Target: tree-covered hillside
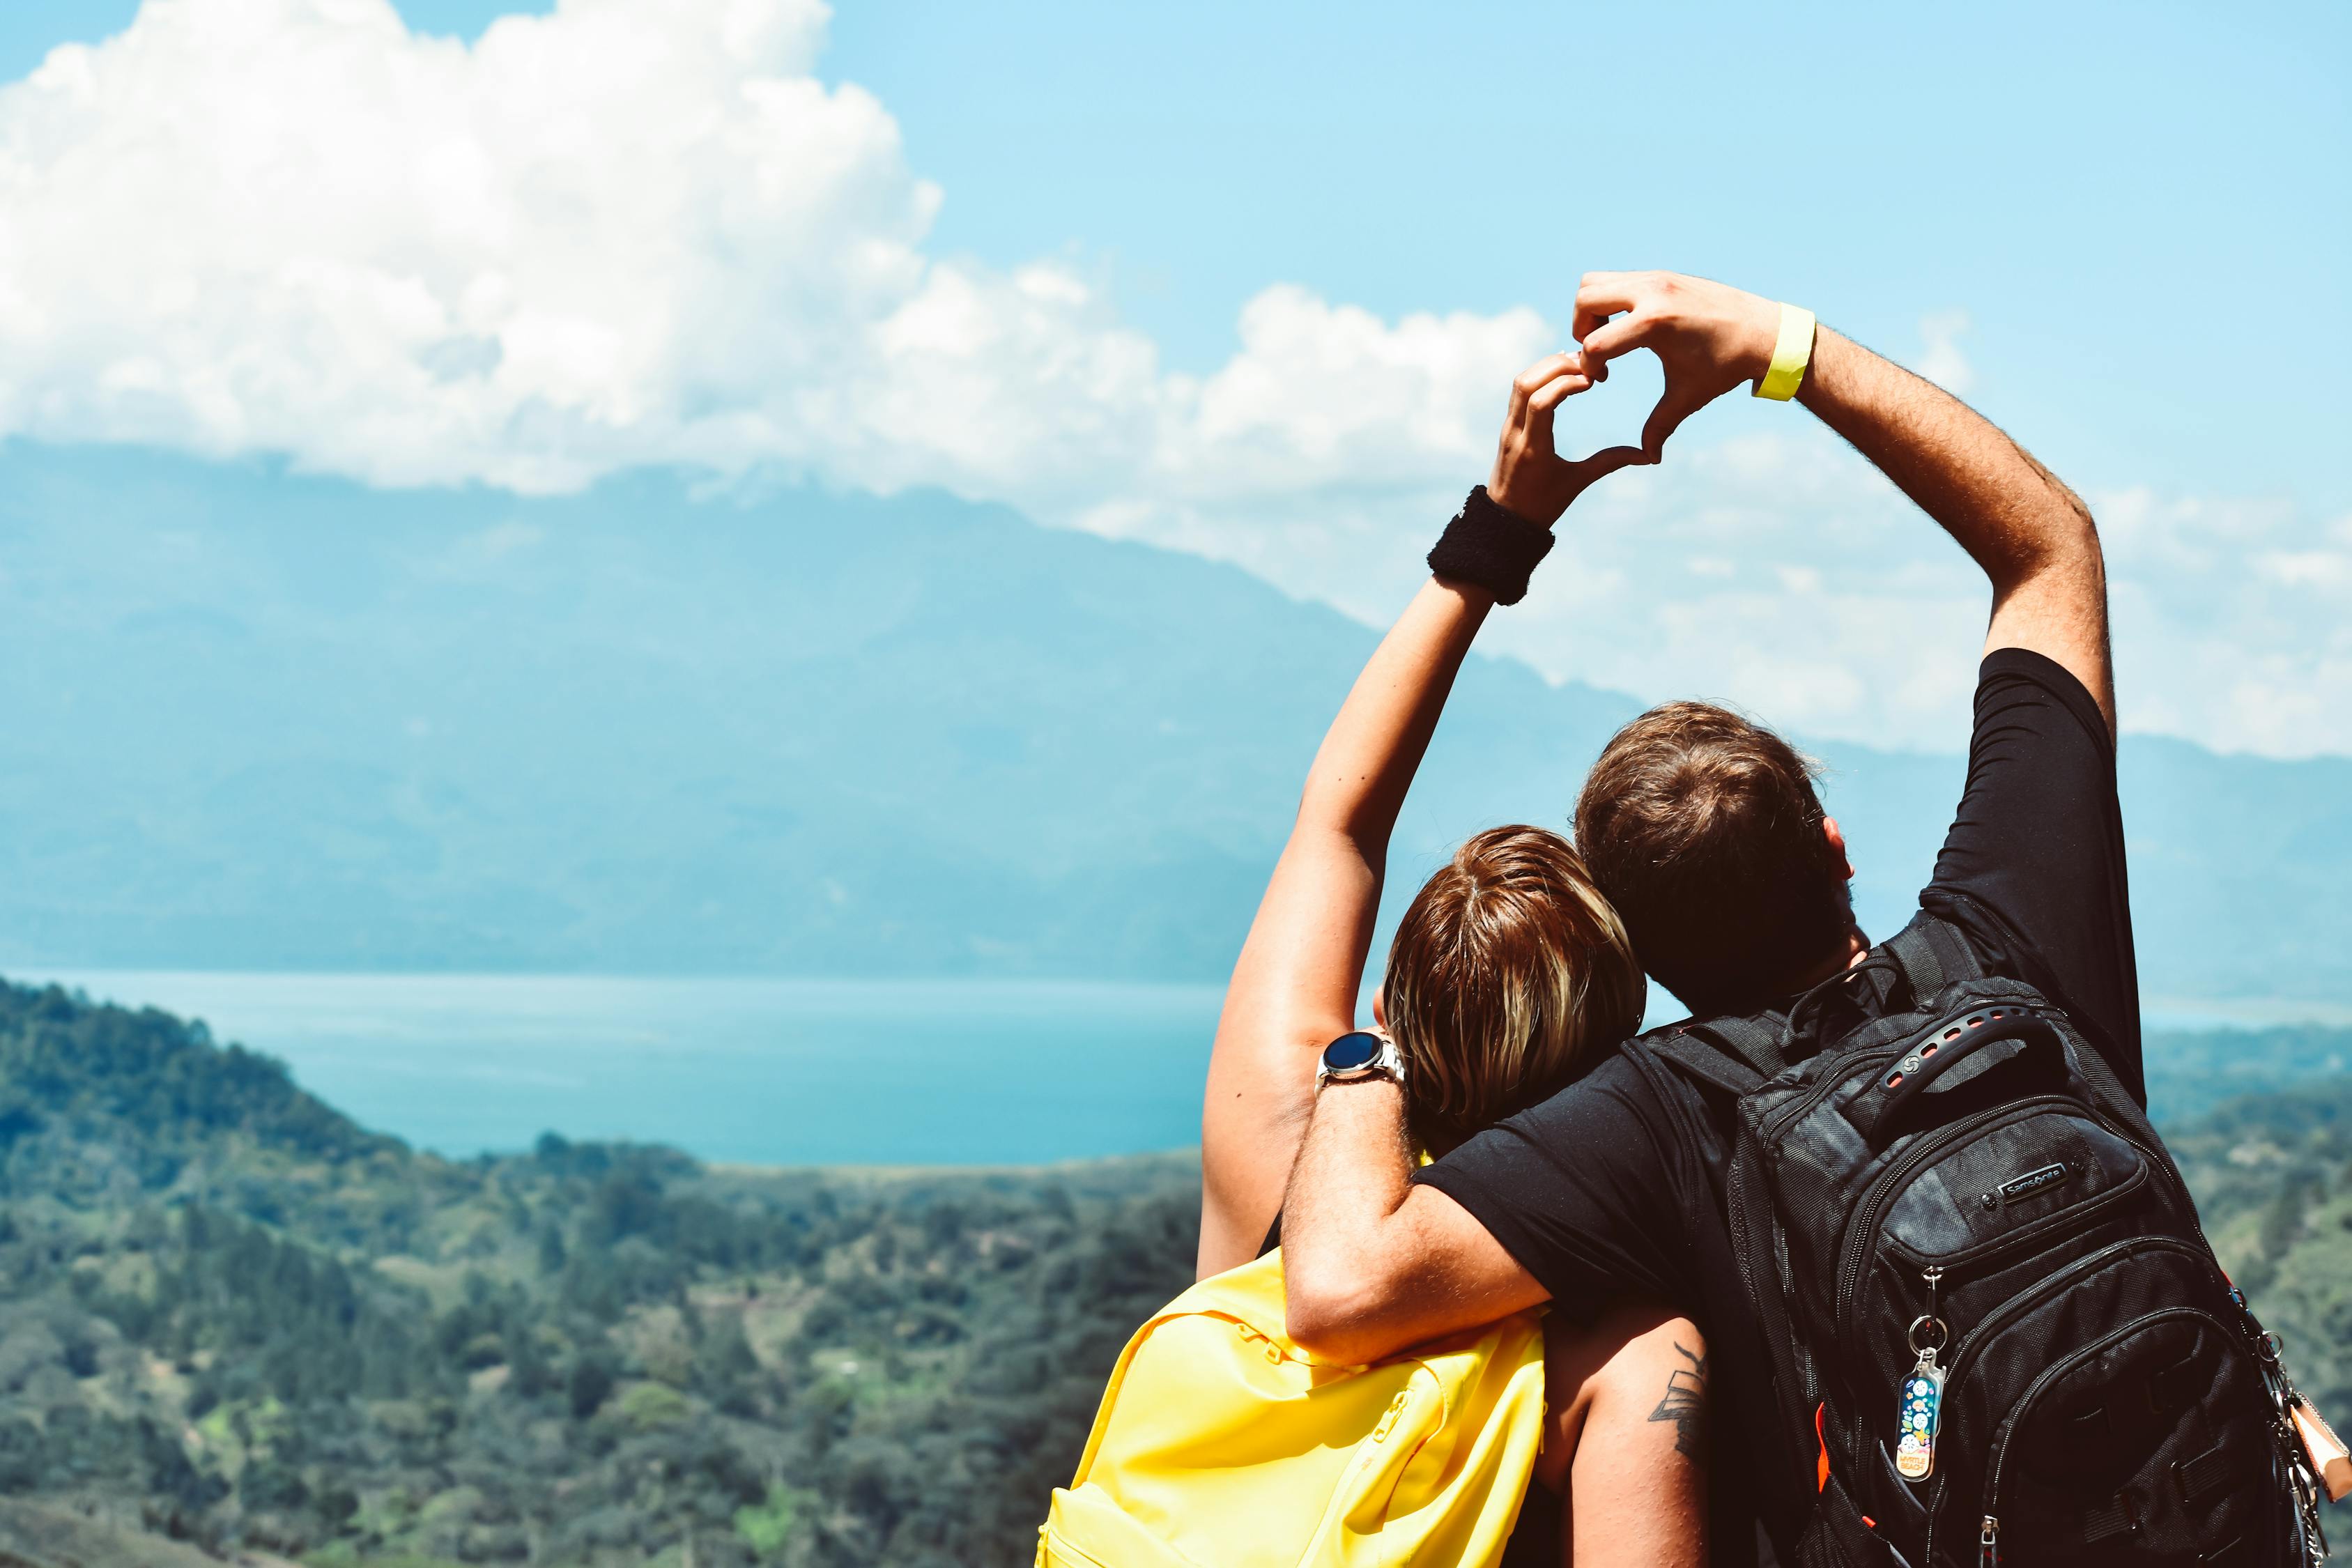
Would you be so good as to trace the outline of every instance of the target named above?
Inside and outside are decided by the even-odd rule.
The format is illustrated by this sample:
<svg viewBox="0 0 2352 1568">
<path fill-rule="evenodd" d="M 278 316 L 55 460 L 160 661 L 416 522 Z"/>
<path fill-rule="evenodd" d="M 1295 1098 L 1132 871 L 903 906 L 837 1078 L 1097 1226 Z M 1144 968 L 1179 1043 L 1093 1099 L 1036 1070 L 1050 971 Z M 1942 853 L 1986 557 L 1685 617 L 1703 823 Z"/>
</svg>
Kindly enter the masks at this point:
<svg viewBox="0 0 2352 1568">
<path fill-rule="evenodd" d="M 2340 1431 L 2352 1425 L 2352 1079 L 2337 1075 L 2298 1092 L 2242 1098 L 2167 1136 L 2195 1193 L 2209 1236 L 2233 1279 L 2247 1290 L 2266 1327 L 2283 1337 L 2289 1371 Z M 2332 1528 L 2340 1542 L 2352 1528 L 2352 1501 L 2347 1501 Z"/>
<path fill-rule="evenodd" d="M 962 1564 L 1026 1561 L 1047 1490 L 1066 1477 L 1109 1364 L 1132 1326 L 1187 1281 L 1196 1224 L 1195 1168 L 1181 1156 L 1014 1174 L 767 1173 L 710 1170 L 661 1149 L 543 1142 L 528 1155 L 454 1164 L 365 1132 L 291 1085 L 282 1069 L 164 1015 L 90 1007 L 57 991 L 0 990 L 0 1490 L 96 1510 L 110 1522 L 199 1544 L 310 1558 L 632 1563 Z"/>
<path fill-rule="evenodd" d="M 1029 1172 L 757 1172 L 709 1167 L 659 1148 L 541 1142 L 527 1154 L 451 1163 L 365 1131 L 297 1088 L 280 1068 L 164 1014 L 97 1007 L 59 992 L 0 986 L 0 1563 L 202 1568 L 193 1551 L 299 1558 L 319 1568 L 430 1568 L 440 1563 L 845 1565 L 926 1568 L 1027 1563 L 1048 1490 L 1068 1476 L 1108 1369 L 1130 1329 L 1188 1280 L 1197 1213 L 1193 1160 L 1173 1155 Z M 2352 1415 L 2352 1079 L 2337 1074 L 2294 1095 L 2239 1099 L 2172 1131 L 2218 1244 L 2326 1409 Z M 2166 1053 L 2176 1090 L 2232 1079 L 2219 1039 Z M 2252 1055 L 2292 1065 L 2335 1047 L 2291 1031 L 2255 1044 Z"/>
</svg>

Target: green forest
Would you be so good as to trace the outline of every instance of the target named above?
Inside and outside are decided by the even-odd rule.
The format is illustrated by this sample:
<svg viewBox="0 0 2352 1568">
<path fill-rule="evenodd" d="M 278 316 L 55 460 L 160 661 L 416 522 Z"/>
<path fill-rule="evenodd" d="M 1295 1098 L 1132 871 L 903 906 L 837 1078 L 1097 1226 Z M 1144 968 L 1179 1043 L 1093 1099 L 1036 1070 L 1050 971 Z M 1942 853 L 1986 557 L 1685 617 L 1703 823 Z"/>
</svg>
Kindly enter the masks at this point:
<svg viewBox="0 0 2352 1568">
<path fill-rule="evenodd" d="M 205 1553 L 339 1564 L 976 1565 L 1027 1563 L 1049 1489 L 1067 1479 L 1108 1368 L 1131 1329 L 1189 1279 L 1197 1210 L 1195 1158 L 1186 1153 L 1018 1172 L 758 1171 L 705 1166 L 667 1149 L 542 1140 L 527 1153 L 451 1162 L 364 1130 L 298 1088 L 282 1066 L 165 1014 L 98 1006 L 61 991 L 0 986 L 0 1563 L 200 1565 Z M 2352 1413 L 2352 1038 L 2323 1031 L 2180 1037 L 2150 1053 L 2158 1102 L 2220 1247 L 2325 1409 Z"/>
</svg>

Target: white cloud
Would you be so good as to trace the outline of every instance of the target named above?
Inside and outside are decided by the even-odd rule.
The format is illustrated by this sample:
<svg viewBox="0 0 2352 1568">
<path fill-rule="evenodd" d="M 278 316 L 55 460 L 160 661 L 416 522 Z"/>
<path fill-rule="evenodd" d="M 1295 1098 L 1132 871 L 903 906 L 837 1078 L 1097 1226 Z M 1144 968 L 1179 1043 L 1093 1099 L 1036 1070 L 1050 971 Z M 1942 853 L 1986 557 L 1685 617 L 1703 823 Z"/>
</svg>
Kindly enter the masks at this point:
<svg viewBox="0 0 2352 1568">
<path fill-rule="evenodd" d="M 396 484 L 474 479 L 525 489 L 564 489 L 617 464 L 740 447 L 745 395 L 851 353 L 858 331 L 923 282 L 919 243 L 938 195 L 904 172 L 894 122 L 863 92 L 824 90 L 807 78 L 824 14 L 810 3 L 702 4 L 701 26 L 670 26 L 656 5 L 575 2 L 552 17 L 503 19 L 474 47 L 407 35 L 387 0 L 149 0 L 127 31 L 100 47 L 58 48 L 29 79 L 0 92 L 1 422 L 37 437 L 150 440 L 205 452 L 282 450 L 312 466 Z"/>
<path fill-rule="evenodd" d="M 1003 272 L 933 255 L 929 234 L 941 195 L 914 172 L 883 104 L 817 76 L 827 13 L 819 0 L 562 0 L 552 16 L 503 18 L 474 46 L 410 35 L 387 0 L 147 0 L 129 29 L 97 47 L 68 47 L 0 95 L 0 432 L 53 440 L 142 441 L 220 457 L 259 451 L 383 485 L 484 483 L 529 492 L 570 489 L 634 465 L 799 476 L 880 491 L 929 483 L 1071 524 L 1234 559 L 1286 587 L 1379 621 L 1408 589 L 1436 525 L 1486 468 L 1507 375 L 1560 341 L 1531 310 L 1380 318 L 1291 286 L 1268 287 L 1242 310 L 1237 353 L 1207 376 L 1175 375 L 1075 269 L 1049 260 Z M 1880 478 L 1815 426 L 1707 417 L 1748 436 L 1682 435 L 1664 468 L 1621 474 L 1579 507 L 1530 603 L 1496 622 L 1490 642 L 1547 669 L 1649 695 L 1711 691 L 1813 732 L 1948 748 L 1963 725 L 1984 591 L 1968 563 Z M 2267 751 L 2352 750 L 2352 649 L 2339 627 L 2352 567 L 2352 521 L 2306 529 L 2286 509 L 2132 494 L 2101 501 L 2112 540 L 2127 722 Z M 1922 318 L 1920 372 L 1958 391 L 1970 384 L 1964 310 Z M 1642 367 L 1632 363 L 1565 425 L 1639 421 Z M 484 538 L 478 555 L 530 542 Z"/>
<path fill-rule="evenodd" d="M 51 439 L 140 439 L 212 454 L 282 451 L 304 465 L 395 485 L 478 480 L 523 490 L 571 489 L 620 467 L 672 462 L 728 472 L 764 465 L 879 487 L 929 480 L 1000 490 L 1014 478 L 1048 494 L 1073 451 L 1141 459 L 1160 389 L 1150 342 L 1105 323 L 1084 286 L 1050 266 L 999 276 L 939 263 L 921 249 L 940 194 L 908 171 L 894 121 L 870 95 L 812 77 L 826 13 L 814 0 L 570 0 L 551 16 L 503 18 L 474 47 L 407 34 L 387 0 L 149 0 L 127 31 L 97 47 L 64 47 L 0 100 L 0 428 Z"/>
<path fill-rule="evenodd" d="M 1985 606 L 1983 582 L 1962 555 L 1883 478 L 1809 420 L 1705 447 L 1670 447 L 1664 466 L 1612 478 L 1570 513 L 1538 592 L 1488 632 L 1493 647 L 1516 653 L 1556 678 L 1575 677 L 1652 697 L 1685 693 L 1726 700 L 1803 732 L 1948 750 L 1961 743 Z"/>
<path fill-rule="evenodd" d="M 1293 289 L 1269 289 L 1243 313 L 1243 352 L 1205 381 L 1161 374 L 1153 343 L 1121 326 L 1071 269 L 1045 262 L 1003 274 L 934 258 L 923 247 L 940 194 L 908 170 L 894 120 L 868 93 L 814 77 L 827 12 L 818 0 L 563 0 L 552 16 L 502 18 L 474 47 L 408 34 L 388 0 L 148 0 L 129 29 L 100 46 L 61 48 L 0 98 L 0 430 L 52 439 L 144 440 L 217 456 L 262 449 L 382 484 L 481 482 L 529 491 L 571 489 L 633 464 L 674 463 L 730 474 L 761 468 L 884 489 L 925 482 L 1024 505 L 1057 519 L 1145 496 L 1152 506 L 1412 481 L 1481 446 L 1499 381 L 1546 337 L 1534 315 L 1413 317 L 1393 327 Z"/>
<path fill-rule="evenodd" d="M 1556 678 L 1576 677 L 1652 697 L 1687 692 L 1727 699 L 1807 733 L 1948 751 L 1962 740 L 1990 598 L 1982 577 L 1946 536 L 1868 466 L 1815 426 L 1670 454 L 1664 466 L 1612 479 L 1571 512 L 1537 593 L 1487 632 L 1487 646 L 1517 654 Z M 2121 719 L 2126 731 L 2181 734 L 2218 748 L 2289 756 L 2352 751 L 2352 516 L 2321 523 L 2284 501 L 2165 497 L 2139 489 L 2088 497 L 2101 523 L 2112 590 Z"/>
<path fill-rule="evenodd" d="M 2110 555 L 2118 654 L 2133 679 L 2122 694 L 2126 721 L 2136 727 L 2190 736 L 2212 746 L 2287 756 L 2352 751 L 2352 514 L 2322 525 L 2284 502 L 2161 497 L 2143 489 L 2092 498 Z"/>
<path fill-rule="evenodd" d="M 1412 314 L 1391 328 L 1360 308 L 1329 306 L 1303 289 L 1278 286 L 1259 295 L 1242 312 L 1242 353 L 1205 382 L 1178 387 L 1188 417 L 1176 425 L 1158 463 L 1161 475 L 1195 500 L 1342 488 L 1387 489 L 1458 475 L 1490 458 L 1507 376 L 1549 350 L 1559 341 L 1538 314 L 1524 308 L 1496 316 Z"/>
</svg>

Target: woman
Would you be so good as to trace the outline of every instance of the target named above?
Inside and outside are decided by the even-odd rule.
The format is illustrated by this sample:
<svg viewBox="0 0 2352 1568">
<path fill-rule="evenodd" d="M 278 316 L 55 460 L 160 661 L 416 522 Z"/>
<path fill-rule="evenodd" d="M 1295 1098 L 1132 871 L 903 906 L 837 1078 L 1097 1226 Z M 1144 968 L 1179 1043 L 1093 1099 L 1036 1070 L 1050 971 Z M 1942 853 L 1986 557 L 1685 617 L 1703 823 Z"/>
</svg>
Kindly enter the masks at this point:
<svg viewBox="0 0 2352 1568">
<path fill-rule="evenodd" d="M 1549 526 L 1591 483 L 1643 458 L 1638 448 L 1615 447 L 1574 463 L 1556 456 L 1551 426 L 1559 403 L 1591 385 L 1578 355 L 1555 354 L 1517 378 L 1490 483 L 1432 559 L 1445 570 L 1423 587 L 1361 673 L 1318 752 L 1298 814 L 1229 984 L 1210 1067 L 1203 1118 L 1203 1213 L 1198 1266 L 1203 1277 L 1240 1265 L 1266 1247 L 1314 1099 L 1317 1065 L 1325 1044 L 1351 1030 L 1393 825 L 1458 668 L 1490 607 L 1516 600 Z M 1565 839 L 1519 826 L 1475 836 L 1418 893 L 1399 924 L 1373 1013 L 1402 1057 L 1412 1131 L 1432 1156 L 1559 1088 L 1590 1058 L 1638 1028 L 1644 986 L 1622 926 Z M 1507 1561 L 1696 1565 L 1705 1561 L 1698 1424 L 1706 1352 L 1695 1324 L 1660 1310 L 1629 1310 L 1579 1327 L 1556 1316 L 1546 1322 L 1547 1440 Z"/>
</svg>

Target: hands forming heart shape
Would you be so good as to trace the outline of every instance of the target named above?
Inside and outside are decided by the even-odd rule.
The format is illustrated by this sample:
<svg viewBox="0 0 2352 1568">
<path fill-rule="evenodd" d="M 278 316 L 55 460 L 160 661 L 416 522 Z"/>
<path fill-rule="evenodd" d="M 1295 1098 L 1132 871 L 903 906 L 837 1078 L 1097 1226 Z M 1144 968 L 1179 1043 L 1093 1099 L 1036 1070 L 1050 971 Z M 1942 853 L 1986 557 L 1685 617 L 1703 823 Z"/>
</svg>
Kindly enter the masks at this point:
<svg viewBox="0 0 2352 1568">
<path fill-rule="evenodd" d="M 1742 382 L 1760 378 L 1769 367 L 1778 328 L 1779 306 L 1770 300 L 1708 280 L 1664 272 L 1599 272 L 1585 274 L 1578 290 L 1572 331 L 1582 352 L 1555 353 L 1517 377 L 1487 492 L 1500 506 L 1549 528 L 1590 485 L 1625 467 L 1658 463 L 1667 439 L 1693 414 Z M 1654 353 L 1664 369 L 1664 391 L 1644 423 L 1640 446 L 1611 446 L 1579 460 L 1560 458 L 1553 442 L 1554 416 L 1560 403 L 1607 378 L 1609 362 L 1639 348 Z"/>
</svg>

